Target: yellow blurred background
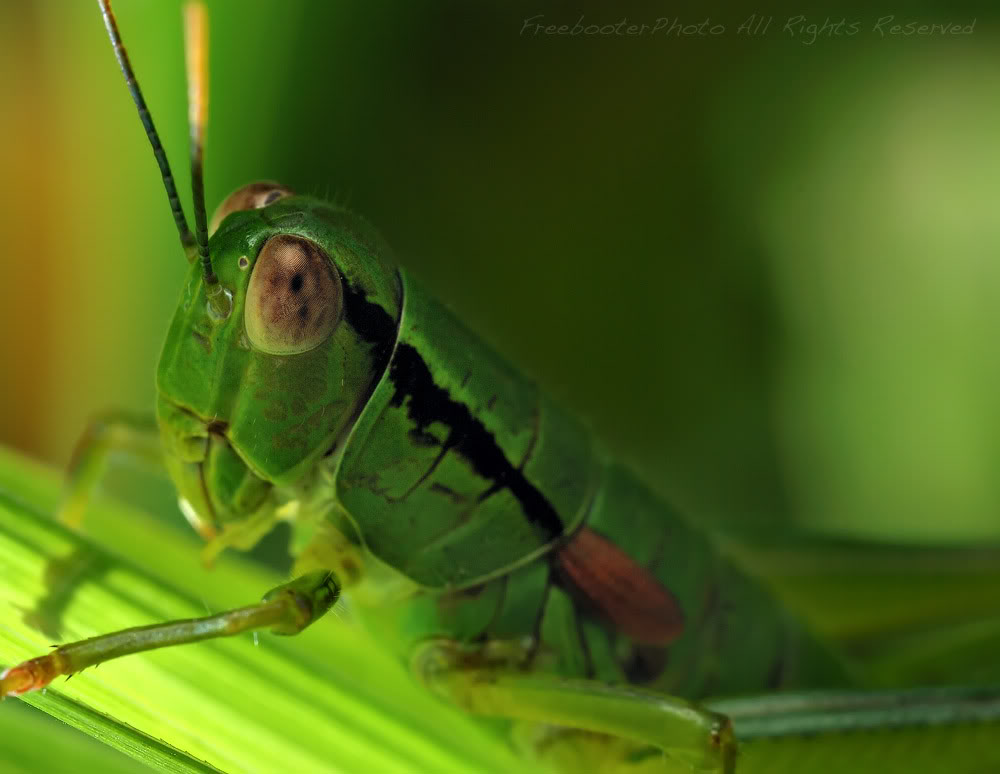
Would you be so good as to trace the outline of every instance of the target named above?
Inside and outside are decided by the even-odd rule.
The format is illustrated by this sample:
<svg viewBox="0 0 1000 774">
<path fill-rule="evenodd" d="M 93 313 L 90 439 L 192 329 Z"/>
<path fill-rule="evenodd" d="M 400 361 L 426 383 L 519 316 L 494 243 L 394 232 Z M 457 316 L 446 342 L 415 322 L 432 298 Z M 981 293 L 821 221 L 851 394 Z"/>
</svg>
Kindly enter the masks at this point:
<svg viewBox="0 0 1000 774">
<path fill-rule="evenodd" d="M 206 181 L 209 210 L 237 185 L 265 177 L 346 203 L 377 224 L 401 258 L 488 340 L 589 421 L 595 432 L 675 503 L 706 523 L 808 526 L 896 540 L 981 540 L 1000 537 L 1000 364 L 996 343 L 1000 312 L 1000 131 L 998 10 L 990 4 L 870 8 L 860 3 L 772 8 L 766 33 L 739 32 L 752 13 L 731 3 L 693 6 L 582 3 L 570 10 L 543 3 L 275 3 L 211 0 L 211 89 Z M 106 38 L 95 1 L 31 0 L 0 9 L 0 68 L 5 86 L 0 134 L 3 253 L 0 281 L 1 443 L 62 466 L 89 416 L 108 407 L 152 409 L 156 358 L 186 269 L 156 167 Z M 121 30 L 190 214 L 180 2 L 116 0 Z M 724 26 L 718 35 L 536 35 L 524 22 L 540 15 L 546 25 L 654 23 L 660 18 Z M 900 22 L 975 25 L 959 34 L 880 34 L 875 24 L 890 13 Z M 842 19 L 860 24 L 852 36 L 807 28 Z"/>
</svg>

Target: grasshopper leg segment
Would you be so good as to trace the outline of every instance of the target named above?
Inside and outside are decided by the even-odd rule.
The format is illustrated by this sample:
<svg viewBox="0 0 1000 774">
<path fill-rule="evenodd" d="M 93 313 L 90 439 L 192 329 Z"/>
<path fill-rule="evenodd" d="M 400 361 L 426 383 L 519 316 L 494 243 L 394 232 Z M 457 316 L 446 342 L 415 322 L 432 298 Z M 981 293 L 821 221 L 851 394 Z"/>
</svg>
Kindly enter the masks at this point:
<svg viewBox="0 0 1000 774">
<path fill-rule="evenodd" d="M 321 571 L 304 575 L 267 593 L 260 603 L 201 618 L 175 621 L 128 629 L 61 646 L 48 654 L 9 668 L 0 675 L 0 698 L 10 695 L 18 695 L 43 688 L 60 675 L 69 675 L 118 657 L 155 649 L 233 635 L 268 628 L 273 634 L 288 635 L 297 634 L 328 611 L 339 599 L 340 585 L 332 573 Z"/>
<path fill-rule="evenodd" d="M 58 520 L 73 529 L 81 526 L 87 505 L 106 468 L 108 457 L 114 452 L 123 452 L 160 468 L 164 467 L 160 438 L 155 418 L 152 414 L 138 415 L 121 412 L 113 412 L 94 418 L 76 445 L 69 466 L 65 493 L 59 508 Z"/>
<path fill-rule="evenodd" d="M 436 694 L 455 703 L 467 712 L 605 734 L 660 748 L 670 758 L 692 771 L 716 774 L 730 774 L 735 771 L 736 745 L 728 717 L 708 711 L 684 700 L 624 685 L 610 685 L 592 680 L 563 678 L 557 675 L 524 671 L 507 666 L 477 665 L 450 642 L 437 641 L 422 645 L 415 655 L 413 665 L 419 679 Z"/>
<path fill-rule="evenodd" d="M 898 690 L 857 691 L 851 690 L 796 692 L 711 701 L 711 706 L 731 718 L 741 739 L 762 739 L 797 735 L 840 734 L 877 729 L 929 728 L 935 726 L 953 726 L 971 723 L 1000 723 L 1000 685 L 986 686 L 943 686 Z"/>
</svg>

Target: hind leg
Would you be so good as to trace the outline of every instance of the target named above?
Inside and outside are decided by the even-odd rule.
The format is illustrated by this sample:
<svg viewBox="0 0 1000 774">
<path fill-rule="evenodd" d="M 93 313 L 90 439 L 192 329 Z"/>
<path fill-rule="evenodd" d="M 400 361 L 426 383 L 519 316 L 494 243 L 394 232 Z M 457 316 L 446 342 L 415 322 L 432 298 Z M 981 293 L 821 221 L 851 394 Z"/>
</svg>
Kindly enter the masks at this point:
<svg viewBox="0 0 1000 774">
<path fill-rule="evenodd" d="M 624 740 L 617 750 L 636 750 L 653 759 L 652 748 L 661 750 L 665 757 L 658 761 L 660 771 L 730 773 L 735 770 L 736 745 L 728 719 L 684 700 L 626 686 L 604 684 L 594 680 L 562 678 L 556 675 L 520 670 L 510 666 L 485 664 L 480 656 L 464 652 L 455 643 L 439 640 L 423 645 L 416 654 L 413 663 L 418 676 L 429 689 L 471 713 L 536 723 L 589 733 L 559 739 L 558 734 L 551 736 L 549 754 L 561 757 L 592 754 L 616 754 L 615 748 L 598 742 L 600 736 Z"/>
</svg>

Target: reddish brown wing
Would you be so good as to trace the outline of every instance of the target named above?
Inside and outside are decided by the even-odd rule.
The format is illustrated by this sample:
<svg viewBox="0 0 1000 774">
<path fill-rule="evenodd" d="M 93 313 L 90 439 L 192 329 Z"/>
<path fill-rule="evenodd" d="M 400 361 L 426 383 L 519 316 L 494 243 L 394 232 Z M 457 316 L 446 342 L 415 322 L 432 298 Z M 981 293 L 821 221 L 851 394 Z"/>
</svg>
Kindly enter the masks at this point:
<svg viewBox="0 0 1000 774">
<path fill-rule="evenodd" d="M 679 637 L 683 630 L 683 613 L 677 600 L 650 572 L 638 564 L 616 545 L 590 528 L 584 527 L 563 547 L 556 553 L 556 562 L 567 581 L 622 633 L 638 643 L 654 645 L 666 645 Z"/>
</svg>

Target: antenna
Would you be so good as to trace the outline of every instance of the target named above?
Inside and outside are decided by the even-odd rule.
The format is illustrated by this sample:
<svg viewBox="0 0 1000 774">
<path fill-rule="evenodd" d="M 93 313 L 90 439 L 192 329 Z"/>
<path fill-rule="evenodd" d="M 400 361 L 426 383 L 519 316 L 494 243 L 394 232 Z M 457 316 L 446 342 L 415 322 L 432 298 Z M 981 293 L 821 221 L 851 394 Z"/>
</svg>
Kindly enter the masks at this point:
<svg viewBox="0 0 1000 774">
<path fill-rule="evenodd" d="M 184 8 L 184 23 L 185 27 L 192 187 L 195 222 L 195 234 L 190 231 L 181 206 L 167 158 L 146 105 L 121 39 L 109 0 L 98 0 L 114 51 L 157 161 L 184 250 L 189 260 L 200 259 L 210 314 L 217 319 L 226 319 L 232 308 L 231 294 L 221 286 L 212 266 L 208 242 L 203 173 L 203 163 L 208 95 L 207 60 L 208 53 L 207 34 L 207 13 L 201 2 L 188 2 Z"/>
<path fill-rule="evenodd" d="M 188 88 L 188 118 L 190 137 L 191 174 L 197 248 L 202 265 L 204 278 L 207 285 L 217 285 L 218 280 L 214 273 L 208 249 L 207 218 L 205 203 L 203 175 L 203 161 L 208 102 L 207 60 L 208 56 L 207 15 L 205 8 L 200 2 L 188 2 L 184 8 L 185 45 Z"/>
<path fill-rule="evenodd" d="M 106 28 L 128 89 L 136 106 L 141 121 L 152 147 L 168 197 L 169 204 L 178 230 L 182 245 L 189 260 L 193 260 L 194 256 L 195 239 L 189 228 L 180 202 L 167 158 L 131 66 L 130 62 L 120 36 L 115 18 L 110 6 L 110 0 L 98 0 Z"/>
</svg>

